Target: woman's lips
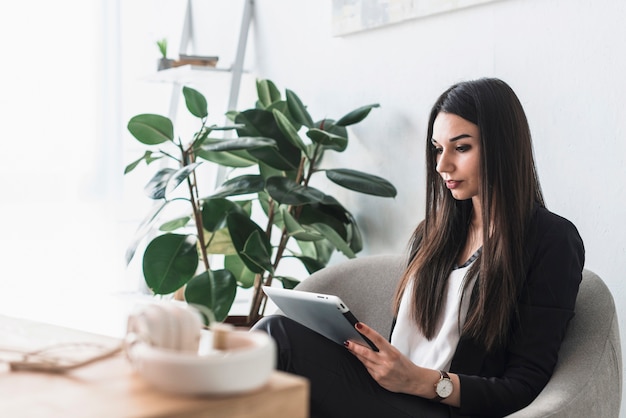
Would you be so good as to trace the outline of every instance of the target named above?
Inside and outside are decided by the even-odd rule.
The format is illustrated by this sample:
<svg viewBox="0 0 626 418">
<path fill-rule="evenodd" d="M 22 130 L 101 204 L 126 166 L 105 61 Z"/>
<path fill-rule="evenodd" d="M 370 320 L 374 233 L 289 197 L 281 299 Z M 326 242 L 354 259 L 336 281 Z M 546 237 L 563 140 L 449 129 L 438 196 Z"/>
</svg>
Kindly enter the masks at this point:
<svg viewBox="0 0 626 418">
<path fill-rule="evenodd" d="M 452 190 L 453 189 L 458 188 L 461 183 L 461 181 L 450 180 L 446 180 L 445 183 L 447 188 Z"/>
</svg>

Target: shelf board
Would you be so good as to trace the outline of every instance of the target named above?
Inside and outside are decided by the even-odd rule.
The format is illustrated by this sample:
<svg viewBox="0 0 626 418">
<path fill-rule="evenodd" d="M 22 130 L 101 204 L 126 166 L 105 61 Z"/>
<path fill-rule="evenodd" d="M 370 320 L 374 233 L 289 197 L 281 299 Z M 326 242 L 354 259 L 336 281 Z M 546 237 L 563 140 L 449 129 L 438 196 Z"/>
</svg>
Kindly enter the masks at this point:
<svg viewBox="0 0 626 418">
<path fill-rule="evenodd" d="M 205 81 L 207 74 L 231 74 L 231 68 L 225 68 L 194 65 L 185 65 L 159 71 L 147 77 L 146 76 L 146 81 L 167 83 L 185 84 Z"/>
</svg>

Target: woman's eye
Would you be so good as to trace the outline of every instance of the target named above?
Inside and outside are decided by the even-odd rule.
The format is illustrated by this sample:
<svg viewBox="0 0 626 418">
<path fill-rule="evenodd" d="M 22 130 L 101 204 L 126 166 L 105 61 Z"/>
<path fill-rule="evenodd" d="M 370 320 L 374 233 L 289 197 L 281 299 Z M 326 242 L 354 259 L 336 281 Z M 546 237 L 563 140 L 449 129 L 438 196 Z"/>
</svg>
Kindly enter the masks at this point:
<svg viewBox="0 0 626 418">
<path fill-rule="evenodd" d="M 460 145 L 455 149 L 460 152 L 464 152 L 468 151 L 471 147 L 468 145 Z"/>
<path fill-rule="evenodd" d="M 435 153 L 438 154 L 442 154 L 443 150 L 441 147 L 434 147 Z"/>
</svg>

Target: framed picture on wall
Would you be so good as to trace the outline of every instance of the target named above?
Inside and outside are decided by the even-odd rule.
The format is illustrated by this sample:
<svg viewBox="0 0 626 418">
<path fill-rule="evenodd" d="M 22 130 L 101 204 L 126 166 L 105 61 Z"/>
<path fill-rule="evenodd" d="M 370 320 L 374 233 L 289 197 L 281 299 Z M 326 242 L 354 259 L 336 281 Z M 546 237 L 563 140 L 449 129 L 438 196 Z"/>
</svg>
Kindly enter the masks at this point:
<svg viewBox="0 0 626 418">
<path fill-rule="evenodd" d="M 332 0 L 332 24 L 333 36 L 339 36 L 375 28 L 412 19 L 468 7 L 480 4 L 492 2 L 498 0 Z"/>
</svg>

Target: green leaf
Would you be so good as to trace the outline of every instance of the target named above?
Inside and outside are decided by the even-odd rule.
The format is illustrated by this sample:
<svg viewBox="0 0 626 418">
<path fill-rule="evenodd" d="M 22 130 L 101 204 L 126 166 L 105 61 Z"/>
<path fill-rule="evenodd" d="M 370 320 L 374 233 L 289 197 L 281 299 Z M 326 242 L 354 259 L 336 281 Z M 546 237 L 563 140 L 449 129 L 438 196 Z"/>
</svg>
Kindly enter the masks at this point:
<svg viewBox="0 0 626 418">
<path fill-rule="evenodd" d="M 139 141 L 147 145 L 156 145 L 168 141 L 173 141 L 174 137 L 173 130 L 173 125 L 170 119 L 156 114 L 143 114 L 132 117 L 128 123 L 127 127 L 131 134 Z"/>
<path fill-rule="evenodd" d="M 300 248 L 303 254 L 297 258 L 306 257 L 316 260 L 316 262 L 322 266 L 326 266 L 330 260 L 332 256 L 335 251 L 335 247 L 327 240 L 313 241 L 297 241 L 297 243 Z"/>
<path fill-rule="evenodd" d="M 264 108 L 269 106 L 276 101 L 281 99 L 281 95 L 280 92 L 274 83 L 270 80 L 257 80 L 256 84 L 258 97 L 259 101 Z"/>
<path fill-rule="evenodd" d="M 341 186 L 354 191 L 371 195 L 382 197 L 395 197 L 397 193 L 396 188 L 388 181 L 381 177 L 355 170 L 349 169 L 327 169 L 326 174 L 327 178 L 333 182 Z"/>
<path fill-rule="evenodd" d="M 288 289 L 294 289 L 300 282 L 301 281 L 296 278 L 288 276 L 274 276 L 274 279 L 276 279 L 282 282 L 283 288 Z"/>
<path fill-rule="evenodd" d="M 347 138 L 316 128 L 311 128 L 306 134 L 312 141 L 319 144 L 324 146 L 325 148 L 330 149 L 337 151 L 342 152 L 347 148 L 348 140 Z"/>
<path fill-rule="evenodd" d="M 378 104 L 373 104 L 369 105 L 363 106 L 350 112 L 341 118 L 336 122 L 336 125 L 341 126 L 346 126 L 350 125 L 355 124 L 363 120 L 368 115 L 372 108 L 377 108 L 381 106 Z"/>
<path fill-rule="evenodd" d="M 214 140 L 207 144 L 206 140 L 200 149 L 211 152 L 233 151 L 246 150 L 264 147 L 272 147 L 277 148 L 276 142 L 274 139 L 262 137 L 239 137 L 239 138 L 220 140 Z"/>
<path fill-rule="evenodd" d="M 197 162 L 192 164 L 185 166 L 175 171 L 170 178 L 167 183 L 165 191 L 166 195 L 170 193 L 178 187 L 184 180 L 188 178 L 191 173 L 202 163 Z"/>
<path fill-rule="evenodd" d="M 260 175 L 242 175 L 225 181 L 215 193 L 209 197 L 214 198 L 222 198 L 230 196 L 241 195 L 253 193 L 256 193 L 264 189 L 265 181 Z"/>
<path fill-rule="evenodd" d="M 200 93 L 196 90 L 185 86 L 182 90 L 185 100 L 186 106 L 190 113 L 195 116 L 199 118 L 206 118 L 208 115 L 208 108 L 206 98 Z"/>
<path fill-rule="evenodd" d="M 150 198 L 156 200 L 165 198 L 166 194 L 167 185 L 170 179 L 175 174 L 177 170 L 170 168 L 163 168 L 155 174 L 144 188 L 145 194 Z"/>
<path fill-rule="evenodd" d="M 249 288 L 253 286 L 255 281 L 256 274 L 248 269 L 245 264 L 238 255 L 229 255 L 224 258 L 224 267 L 233 273 L 237 281 L 238 286 L 245 288 Z"/>
<path fill-rule="evenodd" d="M 358 226 L 352 214 L 347 213 L 351 221 L 346 225 L 347 229 L 348 240 L 350 247 L 354 253 L 360 252 L 363 248 L 363 244 L 362 235 Z"/>
<path fill-rule="evenodd" d="M 356 256 L 348 244 L 334 229 L 327 225 L 323 223 L 316 223 L 312 225 L 312 226 L 325 236 L 337 249 L 349 258 L 355 258 Z"/>
<path fill-rule="evenodd" d="M 236 119 L 236 123 L 245 127 L 237 129 L 238 136 L 243 137 L 263 137 L 275 139 L 278 149 L 271 147 L 261 147 L 248 150 L 248 153 L 257 159 L 279 170 L 296 170 L 299 166 L 302 152 L 288 140 L 279 128 L 272 112 L 258 109 L 249 109 L 239 114 Z"/>
<path fill-rule="evenodd" d="M 168 204 L 168 201 L 164 201 L 159 204 L 153 204 L 147 216 L 142 221 L 134 234 L 131 242 L 128 246 L 125 253 L 125 260 L 127 265 L 130 263 L 134 256 L 137 248 L 139 244 L 146 235 L 153 230 L 153 228 L 158 218 L 158 216 Z"/>
<path fill-rule="evenodd" d="M 273 273 L 274 269 L 271 260 L 271 246 L 268 248 L 266 244 L 268 242 L 267 237 L 262 231 L 256 229 L 248 238 L 245 243 L 243 251 L 238 253 L 246 265 L 252 263 L 261 269 Z M 250 263 L 246 263 L 247 260 Z"/>
<path fill-rule="evenodd" d="M 208 308 L 214 313 L 216 321 L 223 321 L 227 316 L 235 299 L 237 288 L 235 278 L 231 272 L 227 270 L 217 270 L 213 271 L 206 271 L 191 279 L 187 285 L 185 291 L 185 299 L 188 303 L 200 305 Z"/>
<path fill-rule="evenodd" d="M 196 248 L 197 240 L 195 236 L 191 235 L 167 234 L 156 237 L 150 242 L 145 251 L 143 259 L 143 272 L 146 283 L 151 290 L 156 294 L 168 294 L 174 292 L 184 285 L 194 276 L 198 263 L 198 256 Z"/>
<path fill-rule="evenodd" d="M 209 198 L 202 201 L 202 221 L 204 229 L 210 232 L 214 232 L 226 226 L 226 217 L 231 212 L 239 212 L 244 214 L 243 209 L 235 203 L 227 199 L 221 198 Z"/>
<path fill-rule="evenodd" d="M 136 168 L 141 162 L 145 160 L 146 164 L 148 165 L 152 162 L 158 160 L 162 158 L 161 156 L 154 158 L 152 156 L 154 153 L 151 151 L 146 151 L 143 156 L 126 166 L 125 171 L 124 169 L 124 174 L 127 174 Z"/>
<path fill-rule="evenodd" d="M 297 259 L 301 261 L 304 266 L 309 274 L 312 274 L 324 268 L 325 264 L 314 258 L 305 256 L 296 256 Z"/>
<path fill-rule="evenodd" d="M 258 231 L 256 238 L 257 244 L 261 241 L 264 249 L 259 251 L 265 253 L 270 254 L 272 250 L 271 244 L 265 235 L 264 231 L 255 223 L 251 219 L 246 216 L 236 212 L 232 212 L 227 217 L 227 224 L 231 237 L 234 246 L 248 269 L 255 273 L 263 273 L 265 269 L 260 267 L 257 263 L 252 261 L 249 257 L 241 257 L 245 250 L 246 244 L 251 236 Z M 255 251 L 260 250 L 257 248 L 250 248 L 249 251 Z"/>
<path fill-rule="evenodd" d="M 165 223 L 160 226 L 159 230 L 165 232 L 170 232 L 175 230 L 186 226 L 189 222 L 191 218 L 190 216 L 185 216 L 178 218 Z"/>
<path fill-rule="evenodd" d="M 282 215 L 284 222 L 285 227 L 289 236 L 291 236 L 298 240 L 305 241 L 313 241 L 323 239 L 325 238 L 314 229 L 307 226 L 303 226 L 297 222 L 295 218 L 290 214 L 288 210 L 285 206 L 281 206 L 280 211 Z"/>
<path fill-rule="evenodd" d="M 204 232 L 205 238 L 205 243 L 209 242 L 208 243 L 207 253 L 212 254 L 234 255 L 238 253 L 237 252 L 232 242 L 229 232 L 227 228 L 223 228 L 218 230 L 213 233 L 206 231 Z"/>
<path fill-rule="evenodd" d="M 256 164 L 256 159 L 250 155 L 245 151 L 231 151 L 233 152 L 224 151 L 214 152 L 210 151 L 206 151 L 201 148 L 198 148 L 194 151 L 197 157 L 227 167 L 231 167 L 240 168 L 249 167 Z"/>
<path fill-rule="evenodd" d="M 307 147 L 302 141 L 298 134 L 298 133 L 289 120 L 284 114 L 274 109 L 273 114 L 275 119 L 278 126 L 287 139 L 295 146 L 302 151 L 306 153 L 307 151 Z"/>
<path fill-rule="evenodd" d="M 324 200 L 326 195 L 313 187 L 303 186 L 288 178 L 277 176 L 275 177 L 271 177 L 266 180 L 266 190 L 273 199 L 283 204 L 296 206 L 325 201 Z"/>
<path fill-rule="evenodd" d="M 296 94 L 296 93 L 286 88 L 286 93 L 287 105 L 290 113 L 299 124 L 306 126 L 310 128 L 313 127 L 314 123 L 310 115 L 300 99 Z"/>
</svg>

